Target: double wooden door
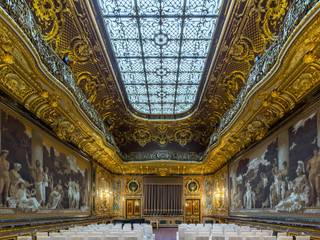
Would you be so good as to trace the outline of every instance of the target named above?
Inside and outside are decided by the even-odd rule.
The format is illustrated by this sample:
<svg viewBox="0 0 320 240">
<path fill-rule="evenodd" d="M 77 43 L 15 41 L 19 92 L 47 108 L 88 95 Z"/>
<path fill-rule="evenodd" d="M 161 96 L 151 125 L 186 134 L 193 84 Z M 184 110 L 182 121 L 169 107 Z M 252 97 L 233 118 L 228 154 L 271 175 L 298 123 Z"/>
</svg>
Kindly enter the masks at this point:
<svg viewBox="0 0 320 240">
<path fill-rule="evenodd" d="M 200 209 L 200 199 L 185 199 L 185 222 L 190 223 L 200 223 L 200 218 L 201 214 Z"/>
<path fill-rule="evenodd" d="M 141 199 L 126 199 L 126 218 L 130 219 L 135 218 L 141 218 Z"/>
</svg>

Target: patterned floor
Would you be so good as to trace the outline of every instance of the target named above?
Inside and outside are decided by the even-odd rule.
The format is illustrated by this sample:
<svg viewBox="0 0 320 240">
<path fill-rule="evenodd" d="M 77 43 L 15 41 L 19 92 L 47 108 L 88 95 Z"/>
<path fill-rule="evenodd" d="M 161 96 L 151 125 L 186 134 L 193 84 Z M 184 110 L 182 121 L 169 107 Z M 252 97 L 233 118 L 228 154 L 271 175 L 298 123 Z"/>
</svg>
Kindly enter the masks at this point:
<svg viewBox="0 0 320 240">
<path fill-rule="evenodd" d="M 156 229 L 152 230 L 154 231 L 156 240 L 176 240 L 176 236 L 177 228 L 158 228 L 160 229 Z"/>
</svg>

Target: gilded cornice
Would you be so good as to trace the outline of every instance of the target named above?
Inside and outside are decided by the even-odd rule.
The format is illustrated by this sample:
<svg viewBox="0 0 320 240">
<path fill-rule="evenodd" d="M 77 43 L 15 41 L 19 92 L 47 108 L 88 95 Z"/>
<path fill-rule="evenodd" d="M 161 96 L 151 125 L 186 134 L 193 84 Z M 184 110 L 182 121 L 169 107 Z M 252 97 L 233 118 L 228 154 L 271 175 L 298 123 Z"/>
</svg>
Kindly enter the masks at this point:
<svg viewBox="0 0 320 240">
<path fill-rule="evenodd" d="M 9 14 L 19 25 L 28 38 L 28 40 L 32 42 L 32 45 L 36 50 L 41 61 L 45 66 L 49 72 L 69 90 L 76 99 L 78 104 L 83 110 L 83 111 L 93 124 L 103 133 L 110 143 L 115 144 L 112 135 L 108 131 L 104 123 L 101 119 L 99 115 L 90 103 L 80 87 L 77 85 L 72 72 L 68 66 L 63 61 L 52 49 L 45 40 L 48 40 L 49 38 L 41 35 L 37 24 L 30 9 L 29 9 L 27 4 L 23 1 L 8 1 L 3 3 L 4 9 L 6 9 Z"/>
<path fill-rule="evenodd" d="M 207 150 L 207 154 L 204 160 L 204 164 L 215 165 L 221 166 L 229 159 L 251 143 L 261 140 L 267 134 L 269 129 L 280 119 L 297 105 L 308 94 L 319 86 L 320 76 L 320 30 L 318 26 L 320 22 L 320 3 L 316 3 L 311 10 L 310 4 L 304 1 L 296 1 L 297 5 L 288 13 L 283 26 L 283 33 L 279 36 L 278 41 L 271 45 L 269 51 L 258 60 L 249 77 L 249 80 L 238 96 L 237 102 L 225 115 L 225 119 L 221 123 L 217 134 L 212 136 L 211 145 Z M 303 18 L 297 27 L 296 25 L 299 17 Z M 308 17 L 303 17 L 307 14 Z"/>
<path fill-rule="evenodd" d="M 90 120 L 79 105 L 72 92 L 68 89 L 54 76 L 48 70 L 32 43 L 22 30 L 16 24 L 14 20 L 1 9 L 0 28 L 1 33 L 0 56 L 0 88 L 53 129 L 62 140 L 70 142 L 91 156 L 96 161 L 115 173 L 132 174 L 158 174 L 162 175 L 175 174 L 201 174 L 214 172 L 239 151 L 255 141 L 262 139 L 273 124 L 288 112 L 308 94 L 318 87 L 320 79 L 320 67 L 319 58 L 320 54 L 319 3 L 310 10 L 310 6 L 305 6 L 304 18 L 286 40 L 279 55 L 275 56 L 277 60 L 272 68 L 268 68 L 268 71 L 254 73 L 263 75 L 258 84 L 246 93 L 240 108 L 229 123 L 228 128 L 224 128 L 218 140 L 208 151 L 203 162 L 191 162 L 185 163 L 177 161 L 169 161 L 160 159 L 156 161 L 130 162 L 126 163 L 122 161 L 114 147 L 107 143 L 103 134 Z M 295 11 L 291 18 L 297 17 Z"/>
<path fill-rule="evenodd" d="M 8 14 L 0 7 L 0 85 L 1 90 L 13 98 L 49 126 L 55 132 L 58 137 L 64 141 L 70 142 L 85 152 L 98 162 L 109 167 L 115 172 L 121 173 L 121 159 L 115 154 L 116 150 L 107 140 L 103 132 L 93 124 L 90 118 L 86 114 L 76 98 L 70 90 L 55 77 L 51 73 L 43 62 L 36 49 L 32 43 L 22 30 Z"/>
</svg>

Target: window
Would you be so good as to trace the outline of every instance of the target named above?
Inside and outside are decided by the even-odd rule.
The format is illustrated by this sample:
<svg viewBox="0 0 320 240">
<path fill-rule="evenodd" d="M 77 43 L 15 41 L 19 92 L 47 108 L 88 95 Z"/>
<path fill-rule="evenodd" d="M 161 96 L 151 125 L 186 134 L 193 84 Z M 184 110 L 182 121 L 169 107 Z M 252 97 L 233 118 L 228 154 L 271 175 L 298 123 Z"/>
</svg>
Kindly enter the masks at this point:
<svg viewBox="0 0 320 240">
<path fill-rule="evenodd" d="M 111 44 L 116 63 L 130 104 L 137 112 L 149 115 L 174 115 L 184 113 L 191 109 L 195 102 L 200 83 L 202 78 L 213 34 L 215 30 L 221 6 L 223 0 L 99 0 L 98 5 L 105 29 Z"/>
</svg>

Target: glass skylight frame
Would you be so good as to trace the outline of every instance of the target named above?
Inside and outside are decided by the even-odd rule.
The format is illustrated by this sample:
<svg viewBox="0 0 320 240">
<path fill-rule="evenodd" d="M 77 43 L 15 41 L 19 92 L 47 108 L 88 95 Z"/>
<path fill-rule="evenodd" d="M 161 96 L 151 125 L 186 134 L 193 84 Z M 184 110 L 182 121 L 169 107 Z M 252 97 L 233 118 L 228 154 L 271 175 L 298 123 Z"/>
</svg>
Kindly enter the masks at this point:
<svg viewBox="0 0 320 240">
<path fill-rule="evenodd" d="M 160 117 L 169 118 L 174 118 L 179 115 L 183 115 L 191 110 L 195 104 L 200 87 L 206 74 L 208 64 L 207 61 L 223 4 L 223 0 L 98 0 L 96 5 L 101 16 L 103 27 L 113 55 L 112 63 L 116 66 L 118 80 L 125 90 L 127 100 L 135 112 L 148 118 Z M 175 36 L 176 31 L 179 35 Z"/>
</svg>

